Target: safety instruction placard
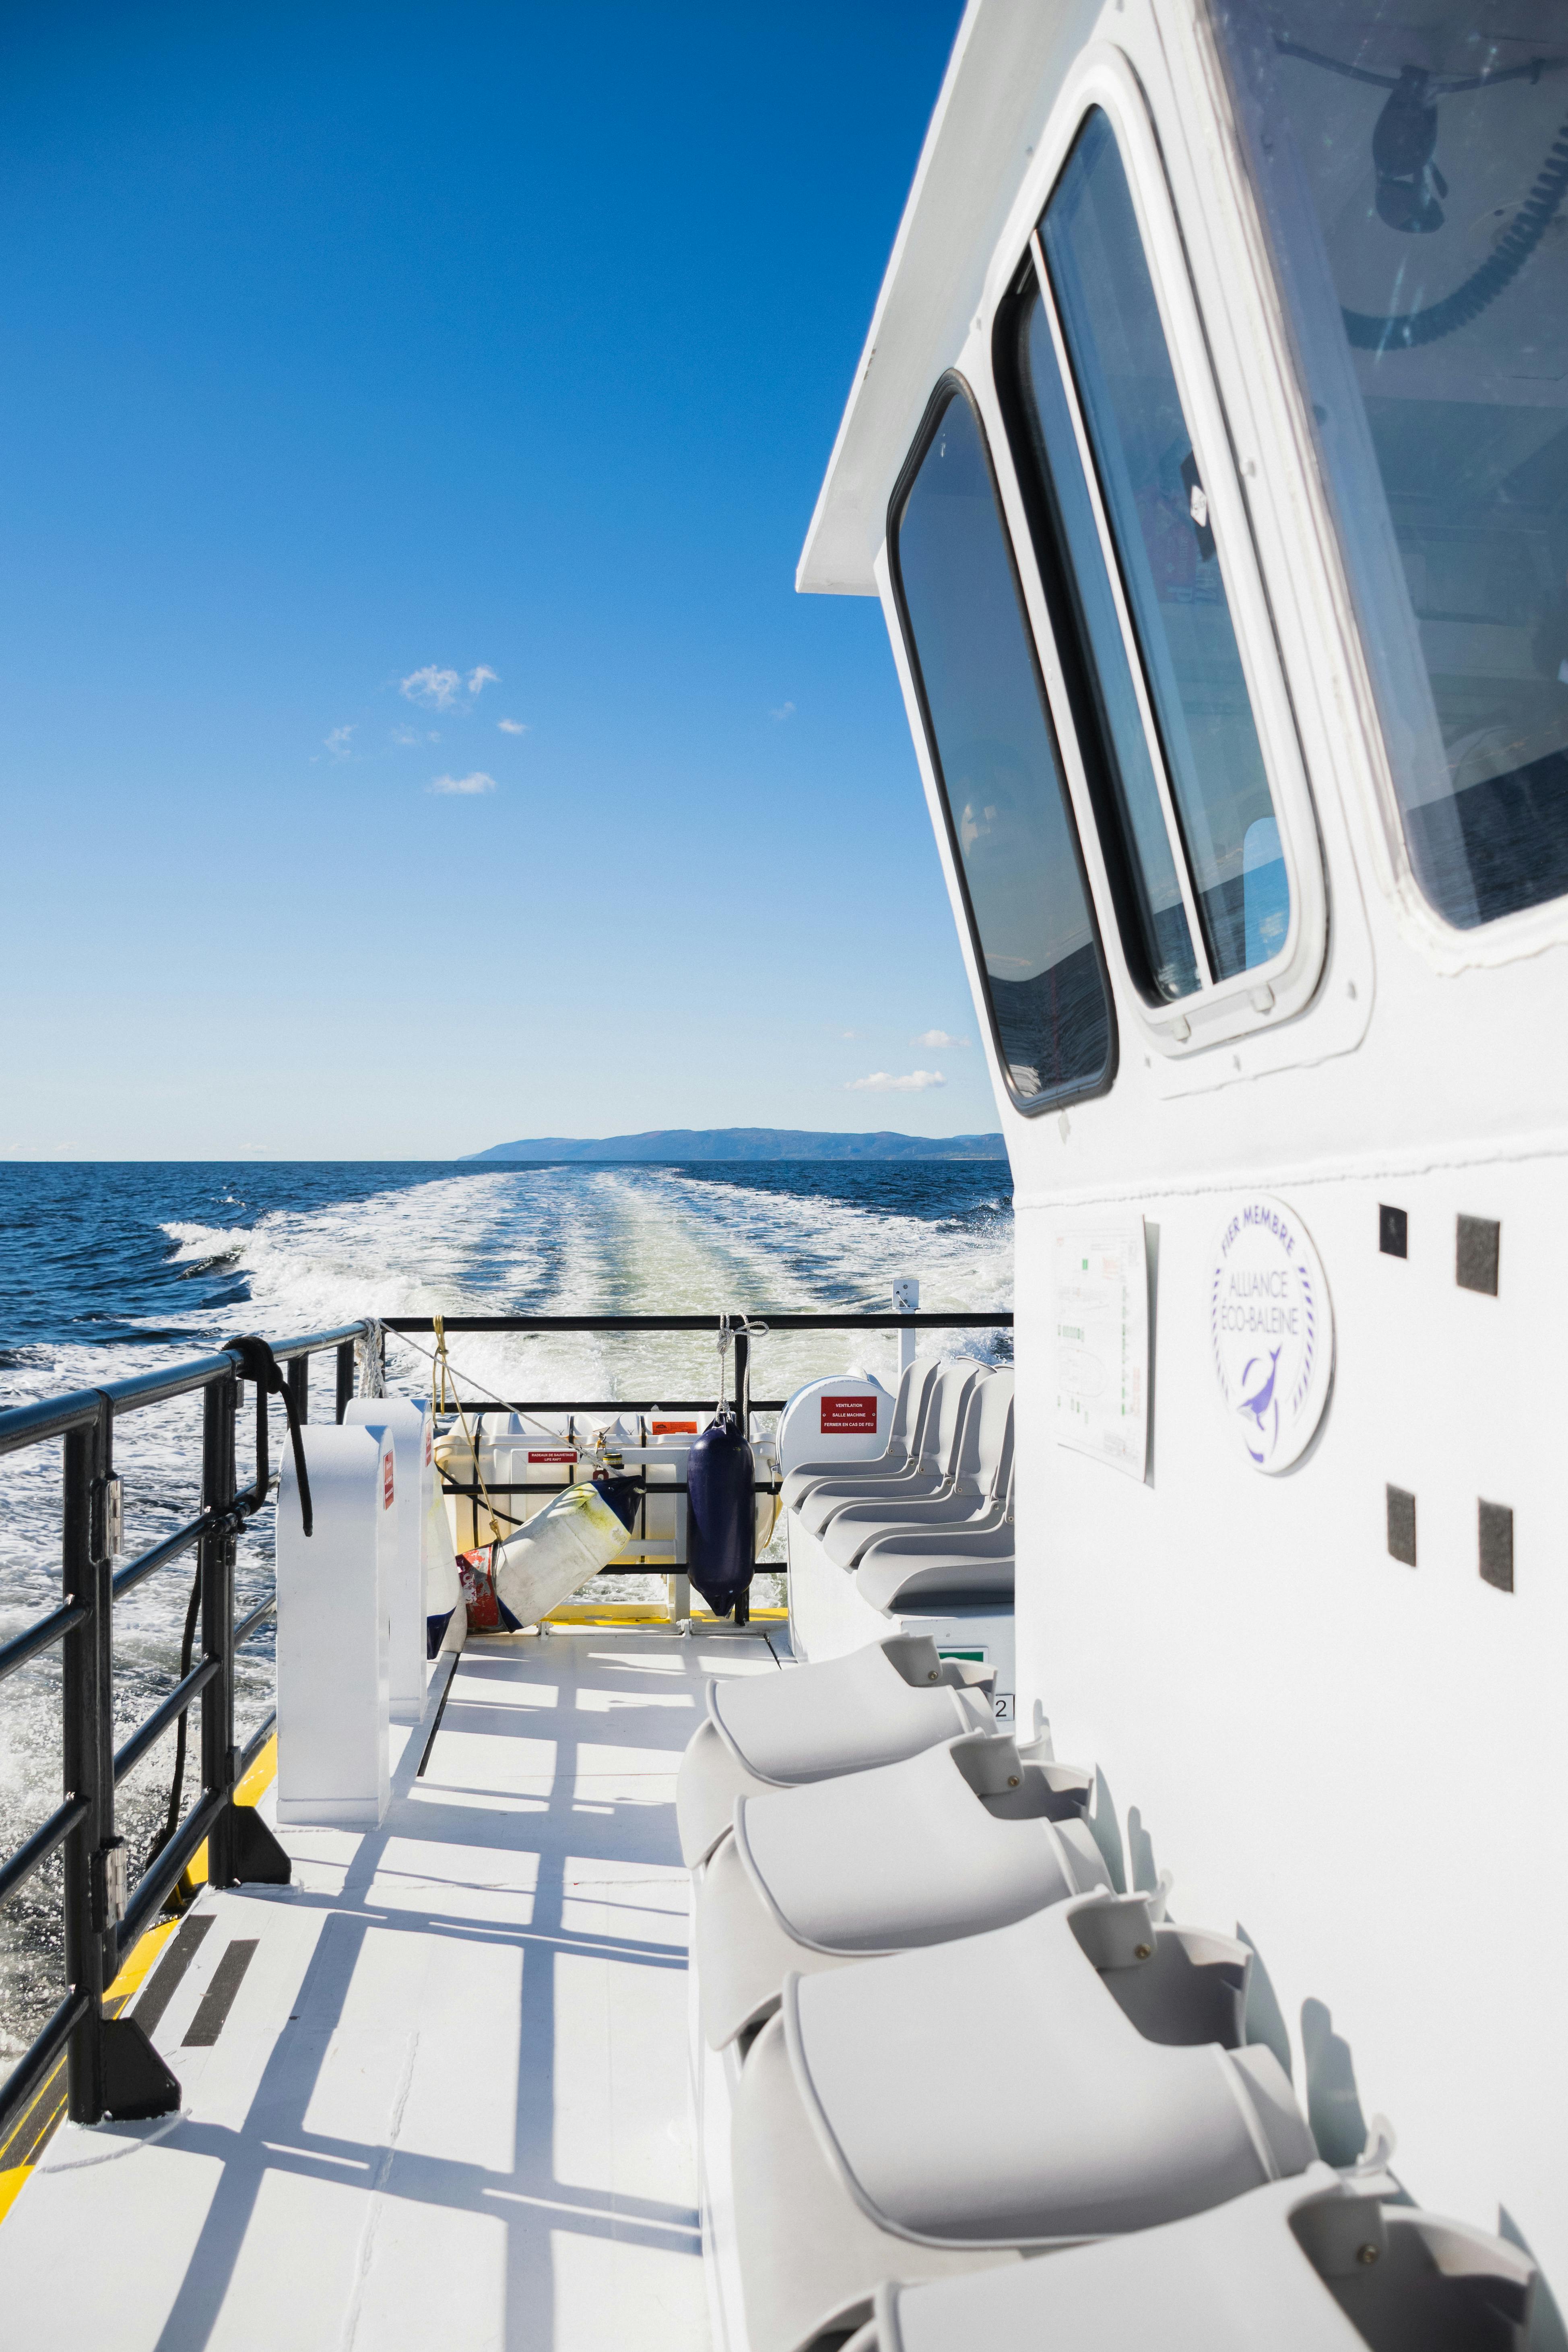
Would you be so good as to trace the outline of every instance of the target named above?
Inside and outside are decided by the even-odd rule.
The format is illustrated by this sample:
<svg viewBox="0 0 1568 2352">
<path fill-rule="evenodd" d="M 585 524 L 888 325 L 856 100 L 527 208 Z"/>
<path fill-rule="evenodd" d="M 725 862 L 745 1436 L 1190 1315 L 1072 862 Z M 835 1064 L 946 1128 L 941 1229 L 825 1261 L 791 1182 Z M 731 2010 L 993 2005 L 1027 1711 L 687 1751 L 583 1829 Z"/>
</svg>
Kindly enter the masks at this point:
<svg viewBox="0 0 1568 2352">
<path fill-rule="evenodd" d="M 1054 1250 L 1055 1429 L 1058 1443 L 1103 1461 L 1141 1481 L 1146 1474 L 1149 1315 L 1143 1217 L 1119 1215 L 1058 1229 Z"/>
</svg>

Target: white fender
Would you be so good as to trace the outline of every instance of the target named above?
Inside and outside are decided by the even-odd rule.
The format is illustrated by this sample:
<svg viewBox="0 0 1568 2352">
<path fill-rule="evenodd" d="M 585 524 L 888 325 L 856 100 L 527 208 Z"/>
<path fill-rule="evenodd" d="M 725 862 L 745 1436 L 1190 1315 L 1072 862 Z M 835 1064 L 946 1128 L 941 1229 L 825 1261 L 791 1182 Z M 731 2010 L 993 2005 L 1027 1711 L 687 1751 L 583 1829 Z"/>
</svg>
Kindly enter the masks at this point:
<svg viewBox="0 0 1568 2352">
<path fill-rule="evenodd" d="M 494 1549 L 492 1566 L 498 1596 L 522 1623 L 535 1623 L 595 1575 L 623 1549 L 628 1538 L 625 1525 L 591 1483 L 570 1486 L 531 1518 L 526 1529 Z"/>
</svg>

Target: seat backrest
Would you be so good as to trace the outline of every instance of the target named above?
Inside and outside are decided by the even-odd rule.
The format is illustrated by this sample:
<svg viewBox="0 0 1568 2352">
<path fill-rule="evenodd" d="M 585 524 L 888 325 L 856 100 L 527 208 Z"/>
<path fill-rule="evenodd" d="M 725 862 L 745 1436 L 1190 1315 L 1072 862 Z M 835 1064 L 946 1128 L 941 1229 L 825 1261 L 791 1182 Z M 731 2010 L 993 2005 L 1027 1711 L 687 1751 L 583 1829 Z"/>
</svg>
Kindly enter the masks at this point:
<svg viewBox="0 0 1568 2352">
<path fill-rule="evenodd" d="M 999 1477 L 1005 1479 L 1010 1461 L 1015 1377 L 1010 1370 L 995 1370 L 975 1383 L 968 1397 L 954 1485 L 958 1488 L 994 1496 Z"/>
<path fill-rule="evenodd" d="M 931 1392 L 931 1402 L 921 1444 L 922 1465 L 951 1478 L 957 1469 L 966 1407 L 972 1387 L 985 1376 L 984 1368 L 967 1360 L 944 1360 Z"/>
<path fill-rule="evenodd" d="M 886 1452 L 889 1456 L 911 1456 L 918 1452 L 918 1436 L 929 1393 L 940 1368 L 936 1360 L 914 1360 L 904 1369 L 897 1391 Z"/>
</svg>

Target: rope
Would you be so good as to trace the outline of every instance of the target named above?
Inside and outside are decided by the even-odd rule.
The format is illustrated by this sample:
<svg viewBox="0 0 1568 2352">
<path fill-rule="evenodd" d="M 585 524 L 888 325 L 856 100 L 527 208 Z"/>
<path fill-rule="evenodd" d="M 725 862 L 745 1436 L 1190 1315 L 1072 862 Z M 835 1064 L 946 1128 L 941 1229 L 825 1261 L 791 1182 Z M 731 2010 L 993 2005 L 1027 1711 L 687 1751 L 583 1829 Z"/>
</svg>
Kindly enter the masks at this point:
<svg viewBox="0 0 1568 2352">
<path fill-rule="evenodd" d="M 752 1320 L 751 1317 L 743 1313 L 735 1318 L 733 1327 L 729 1313 L 721 1313 L 716 1342 L 720 1359 L 720 1377 L 716 1417 L 723 1417 L 728 1384 L 727 1357 L 733 1345 L 738 1332 L 742 1332 L 750 1339 L 761 1339 L 769 1336 L 768 1327 L 764 1322 Z M 739 1413 L 740 1400 L 737 1394 L 736 1406 Z"/>
<path fill-rule="evenodd" d="M 438 1368 L 445 1360 L 445 1345 L 438 1355 L 424 1349 L 402 1332 L 385 1335 L 398 1340 Z M 504 1409 L 512 1410 L 504 1399 L 490 1391 L 471 1374 L 459 1375 L 483 1397 Z M 551 1429 L 535 1414 L 523 1412 L 521 1419 L 537 1423 L 537 1433 L 555 1440 L 561 1433 Z M 433 1382 L 432 1397 L 437 1410 L 445 1412 L 454 1408 L 446 1402 L 444 1388 L 441 1400 L 437 1402 Z M 449 1367 L 454 1382 L 458 1376 L 455 1367 Z M 455 1406 L 456 1393 L 454 1386 L 453 1402 Z"/>
<path fill-rule="evenodd" d="M 378 1398 L 385 1396 L 384 1333 L 383 1326 L 378 1321 L 373 1323 L 369 1337 L 355 1343 L 359 1368 L 358 1394 Z"/>
<path fill-rule="evenodd" d="M 437 1345 L 432 1382 L 432 1411 L 445 1410 L 447 1378 L 452 1377 L 452 1402 L 469 1449 L 474 1470 L 474 1478 L 483 1502 L 489 1524 L 491 1544 L 502 1541 L 496 1510 L 487 1486 L 480 1464 L 479 1444 L 469 1429 L 463 1406 L 448 1362 L 442 1315 L 437 1314 L 432 1318 Z M 437 1405 L 437 1383 L 442 1402 Z"/>
</svg>

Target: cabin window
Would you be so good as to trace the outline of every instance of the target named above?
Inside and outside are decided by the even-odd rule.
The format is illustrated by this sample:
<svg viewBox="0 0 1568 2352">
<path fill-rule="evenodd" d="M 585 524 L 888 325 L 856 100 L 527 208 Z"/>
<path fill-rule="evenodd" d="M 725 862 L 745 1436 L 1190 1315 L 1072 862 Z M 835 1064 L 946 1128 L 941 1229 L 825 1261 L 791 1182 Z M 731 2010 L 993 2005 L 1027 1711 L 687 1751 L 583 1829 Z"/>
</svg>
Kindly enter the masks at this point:
<svg viewBox="0 0 1568 2352">
<path fill-rule="evenodd" d="M 1130 969 L 1149 1002 L 1173 1002 L 1199 986 L 1194 947 L 1146 719 L 1102 550 L 1043 299 L 1031 274 L 1005 331 L 998 373 L 1010 372 L 1015 399 L 1047 496 L 1045 526 L 1056 543 L 1042 554 L 1042 571 L 1071 608 L 1058 629 L 1058 644 L 1076 635 L 1082 653 L 1088 707 L 1079 721 L 1080 741 L 1097 736 L 1101 774 L 1109 781 L 1111 807 L 1100 814 L 1108 857 L 1118 842 L 1125 851 L 1116 868 L 1117 894 Z"/>
<path fill-rule="evenodd" d="M 1437 0 L 1417 11 L 1343 0 L 1315 6 L 1215 0 L 1241 124 L 1275 249 L 1377 695 L 1411 868 L 1425 896 L 1451 924 L 1468 929 L 1568 893 L 1568 7 L 1551 0 L 1512 12 Z"/>
<path fill-rule="evenodd" d="M 1271 963 L 1287 948 L 1291 900 L 1280 835 L 1236 635 L 1214 521 L 1174 375 L 1125 171 L 1108 117 L 1097 109 L 1088 117 L 1039 224 L 1038 251 L 1068 362 L 1105 530 L 1093 524 L 1044 299 L 1025 306 L 1019 370 L 1037 455 L 1053 487 L 1080 594 L 1115 751 L 1126 852 L 1135 874 L 1146 961 L 1159 997 L 1174 998 Z M 1126 639 L 1131 637 L 1144 693 L 1136 728 Z M 1111 613 L 1103 545 L 1113 556 L 1123 618 Z"/>
<path fill-rule="evenodd" d="M 1003 1066 L 1019 1108 L 1030 1109 L 1109 1084 L 1115 1047 L 1110 1003 L 1075 832 L 982 430 L 965 388 L 950 379 L 939 395 L 893 501 L 889 541 L 897 598 Z"/>
</svg>

